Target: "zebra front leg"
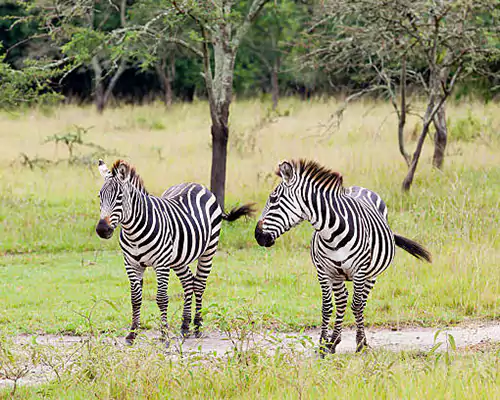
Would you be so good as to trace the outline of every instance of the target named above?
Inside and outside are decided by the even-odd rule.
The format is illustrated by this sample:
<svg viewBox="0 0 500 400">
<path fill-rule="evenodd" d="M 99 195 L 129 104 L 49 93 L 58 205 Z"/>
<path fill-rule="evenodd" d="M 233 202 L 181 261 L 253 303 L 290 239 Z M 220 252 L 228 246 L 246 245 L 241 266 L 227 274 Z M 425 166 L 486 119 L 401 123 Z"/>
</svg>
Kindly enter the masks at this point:
<svg viewBox="0 0 500 400">
<path fill-rule="evenodd" d="M 128 265 L 126 267 L 126 271 L 129 279 L 131 292 L 132 318 L 132 322 L 129 334 L 126 336 L 125 341 L 127 345 L 132 345 L 137 335 L 137 332 L 140 326 L 140 310 L 142 302 L 142 293 L 143 279 L 144 269 Z"/>
<path fill-rule="evenodd" d="M 357 328 L 356 337 L 356 352 L 360 352 L 367 346 L 367 342 L 364 327 L 364 311 L 368 296 L 375 283 L 374 279 L 367 280 L 364 276 L 360 277 L 354 277 L 353 285 L 354 289 L 352 305 L 352 309 L 354 314 Z"/>
<path fill-rule="evenodd" d="M 197 338 L 201 337 L 202 317 L 201 313 L 202 307 L 202 299 L 206 286 L 206 282 L 211 270 L 212 266 L 212 260 L 216 250 L 217 243 L 215 243 L 215 247 L 213 246 L 209 249 L 199 258 L 197 268 L 196 274 L 194 278 L 195 307 L 194 328 L 194 333 Z"/>
<path fill-rule="evenodd" d="M 168 288 L 170 268 L 168 267 L 156 267 L 155 269 L 157 277 L 157 294 L 156 299 L 158 307 L 160 311 L 160 340 L 168 342 L 168 331 L 167 312 L 169 299 L 168 296 Z"/>
<path fill-rule="evenodd" d="M 334 294 L 335 298 L 336 318 L 334 328 L 330 340 L 330 351 L 334 354 L 338 344 L 339 344 L 341 340 L 342 326 L 347 306 L 348 296 L 348 292 L 345 285 L 345 281 L 342 281 L 333 283 L 332 287 Z"/>
<path fill-rule="evenodd" d="M 331 352 L 332 348 L 332 344 L 328 340 L 328 328 L 333 308 L 332 299 L 332 287 L 330 282 L 328 278 L 322 274 L 322 270 L 318 269 L 318 279 L 321 287 L 322 293 L 322 319 L 320 339 L 319 346 L 320 346 L 319 350 L 321 358 L 325 356 L 326 352 Z"/>
<path fill-rule="evenodd" d="M 192 300 L 193 292 L 194 277 L 188 265 L 181 268 L 175 271 L 179 277 L 184 293 L 184 302 L 183 315 L 181 327 L 181 335 L 185 337 L 189 337 L 189 330 L 191 319 Z"/>
</svg>

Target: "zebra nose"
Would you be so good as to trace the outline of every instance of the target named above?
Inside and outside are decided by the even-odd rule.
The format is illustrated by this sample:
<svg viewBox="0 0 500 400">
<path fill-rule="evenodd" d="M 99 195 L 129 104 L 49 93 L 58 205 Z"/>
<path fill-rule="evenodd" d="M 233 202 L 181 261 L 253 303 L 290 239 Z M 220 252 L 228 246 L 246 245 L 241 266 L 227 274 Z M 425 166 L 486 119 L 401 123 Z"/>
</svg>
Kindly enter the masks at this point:
<svg viewBox="0 0 500 400">
<path fill-rule="evenodd" d="M 109 225 L 109 218 L 105 218 L 107 219 L 100 219 L 96 227 L 96 232 L 98 236 L 104 239 L 110 239 L 113 234 L 114 229 Z"/>
<path fill-rule="evenodd" d="M 263 231 L 263 222 L 262 220 L 257 223 L 255 230 L 255 238 L 257 242 L 260 246 L 269 247 L 273 245 L 274 241 L 270 233 Z"/>
</svg>

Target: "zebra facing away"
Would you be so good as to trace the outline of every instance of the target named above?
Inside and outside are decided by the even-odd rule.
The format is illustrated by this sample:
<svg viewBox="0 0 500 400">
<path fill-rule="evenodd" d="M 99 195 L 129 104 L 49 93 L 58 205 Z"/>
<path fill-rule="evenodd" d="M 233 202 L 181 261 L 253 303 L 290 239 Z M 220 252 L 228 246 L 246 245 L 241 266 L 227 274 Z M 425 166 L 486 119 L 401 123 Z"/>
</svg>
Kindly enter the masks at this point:
<svg viewBox="0 0 500 400">
<path fill-rule="evenodd" d="M 251 204 L 233 209 L 228 215 L 223 212 L 213 193 L 203 186 L 195 183 L 186 183 L 170 187 L 159 198 L 149 194 L 136 170 L 125 161 L 117 160 L 110 171 L 103 161 L 99 159 L 99 170 L 104 179 L 104 183 L 99 193 L 100 201 L 100 219 L 96 227 L 96 232 L 101 238 L 110 239 L 118 225 L 121 225 L 120 243 L 123 253 L 126 271 L 130 282 L 132 310 L 132 323 L 130 331 L 126 338 L 126 344 L 132 344 L 137 334 L 140 322 L 140 310 L 142 299 L 143 273 L 148 265 L 154 268 L 157 278 L 157 295 L 156 299 L 161 315 L 161 337 L 166 340 L 167 330 L 168 285 L 170 268 L 174 270 L 181 282 L 184 293 L 184 303 L 181 333 L 185 336 L 189 334 L 193 291 L 196 299 L 194 323 L 195 335 L 200 336 L 202 299 L 218 243 L 222 219 L 232 221 L 254 212 Z M 196 271 L 194 275 L 188 265 L 198 259 Z"/>
<path fill-rule="evenodd" d="M 388 224 L 386 206 L 380 196 L 370 190 L 356 186 L 344 188 L 342 184 L 342 176 L 312 161 L 300 160 L 282 161 L 278 166 L 276 173 L 282 180 L 269 197 L 255 230 L 255 237 L 259 245 L 268 247 L 273 245 L 278 237 L 304 220 L 308 220 L 315 229 L 311 244 L 311 259 L 316 268 L 322 292 L 322 319 L 320 341 L 320 353 L 334 352 L 341 339 L 342 324 L 347 305 L 348 293 L 344 281 L 353 281 L 353 298 L 351 307 L 354 314 L 357 328 L 356 338 L 357 352 L 367 345 L 364 329 L 364 310 L 368 296 L 375 283 L 377 277 L 389 266 L 393 259 L 396 245 L 419 259 L 431 262 L 431 254 L 418 243 L 392 232 Z M 332 334 L 328 338 L 328 328 L 333 308 L 332 301 L 332 291 L 335 299 L 336 317 Z"/>
</svg>

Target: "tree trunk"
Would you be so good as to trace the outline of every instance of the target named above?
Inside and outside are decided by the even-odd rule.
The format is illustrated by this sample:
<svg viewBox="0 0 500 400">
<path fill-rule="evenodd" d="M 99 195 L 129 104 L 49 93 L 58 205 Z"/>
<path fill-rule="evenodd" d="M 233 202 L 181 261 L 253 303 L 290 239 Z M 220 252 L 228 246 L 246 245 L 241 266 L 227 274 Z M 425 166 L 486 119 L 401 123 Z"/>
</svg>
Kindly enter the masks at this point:
<svg viewBox="0 0 500 400">
<path fill-rule="evenodd" d="M 411 164 L 411 158 L 405 149 L 404 140 L 404 132 L 406 121 L 407 108 L 406 99 L 406 56 L 404 56 L 402 60 L 402 65 L 400 81 L 400 112 L 397 111 L 397 107 L 395 95 L 393 99 L 393 104 L 396 110 L 398 117 L 399 121 L 398 128 L 398 140 L 399 148 L 400 152 L 409 168 Z"/>
<path fill-rule="evenodd" d="M 175 75 L 175 58 L 173 55 L 170 59 L 169 65 L 167 65 L 167 58 L 166 56 L 161 59 L 160 64 L 155 66 L 156 71 L 160 79 L 161 83 L 164 93 L 163 97 L 165 105 L 168 109 L 172 105 L 173 101 L 173 96 L 172 83 L 174 79 Z"/>
<path fill-rule="evenodd" d="M 402 189 L 404 192 L 408 192 L 413 182 L 414 177 L 423 146 L 424 141 L 427 135 L 429 126 L 431 121 L 425 122 L 424 123 L 421 134 L 418 140 L 416 149 L 412 158 L 407 175 L 404 180 L 402 185 Z"/>
<path fill-rule="evenodd" d="M 172 80 L 168 75 L 169 75 L 167 72 L 167 78 L 165 82 L 165 88 L 164 101 L 167 108 L 171 107 L 171 106 L 173 102 Z"/>
<path fill-rule="evenodd" d="M 91 63 L 94 75 L 94 101 L 98 113 L 102 115 L 105 105 L 105 94 L 102 75 L 102 70 L 99 59 L 97 55 L 92 58 Z"/>
<path fill-rule="evenodd" d="M 433 166 L 442 170 L 447 142 L 447 127 L 446 118 L 445 103 L 444 103 L 437 112 L 434 118 L 433 122 L 436 130 L 434 144 Z"/>
<path fill-rule="evenodd" d="M 100 83 L 96 83 L 95 90 L 95 103 L 98 114 L 102 114 L 104 110 L 106 102 L 105 98 L 103 85 L 102 82 L 98 82 Z"/>
<path fill-rule="evenodd" d="M 228 126 L 223 124 L 212 124 L 211 128 L 212 140 L 212 155 L 211 178 L 211 190 L 215 195 L 221 207 L 224 209 L 225 193 L 226 168 L 227 160 L 227 148 L 229 133 Z"/>
<path fill-rule="evenodd" d="M 279 100 L 279 82 L 278 78 L 279 66 L 279 57 L 276 57 L 273 64 L 271 74 L 271 80 L 272 102 L 272 109 L 273 111 L 277 109 Z"/>
</svg>

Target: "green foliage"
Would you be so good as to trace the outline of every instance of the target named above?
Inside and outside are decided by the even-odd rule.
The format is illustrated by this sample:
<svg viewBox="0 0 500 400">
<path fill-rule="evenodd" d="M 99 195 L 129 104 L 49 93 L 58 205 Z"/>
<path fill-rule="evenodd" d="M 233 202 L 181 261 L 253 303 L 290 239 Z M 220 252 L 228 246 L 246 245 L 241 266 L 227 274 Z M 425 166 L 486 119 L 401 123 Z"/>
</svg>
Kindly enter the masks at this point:
<svg viewBox="0 0 500 400">
<path fill-rule="evenodd" d="M 452 119 L 448 119 L 447 124 L 449 127 L 449 141 L 471 142 L 480 139 L 486 143 L 490 143 L 500 139 L 500 135 L 491 118 L 486 118 L 478 116 L 472 109 L 468 109 L 465 116 Z"/>
<path fill-rule="evenodd" d="M 51 79 L 56 75 L 54 71 L 40 68 L 35 65 L 31 65 L 22 70 L 16 70 L 4 61 L 5 55 L 0 53 L 0 109 L 9 110 L 17 110 L 38 104 L 52 104 L 60 100 L 63 97 L 51 91 L 50 84 Z M 0 51 L 2 50 L 0 45 Z"/>
</svg>

